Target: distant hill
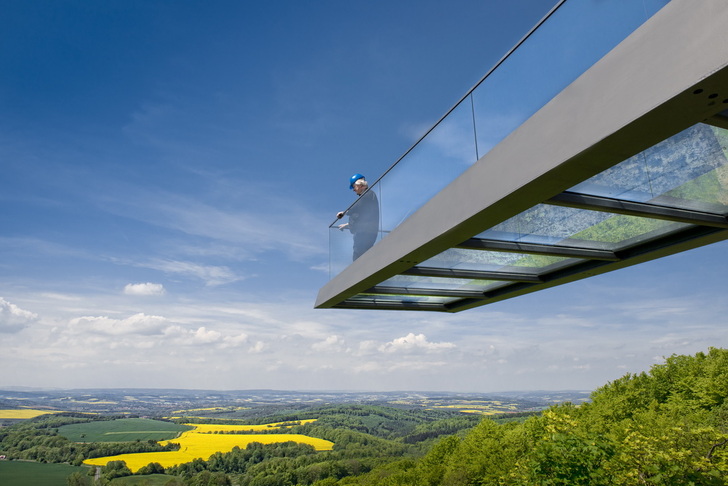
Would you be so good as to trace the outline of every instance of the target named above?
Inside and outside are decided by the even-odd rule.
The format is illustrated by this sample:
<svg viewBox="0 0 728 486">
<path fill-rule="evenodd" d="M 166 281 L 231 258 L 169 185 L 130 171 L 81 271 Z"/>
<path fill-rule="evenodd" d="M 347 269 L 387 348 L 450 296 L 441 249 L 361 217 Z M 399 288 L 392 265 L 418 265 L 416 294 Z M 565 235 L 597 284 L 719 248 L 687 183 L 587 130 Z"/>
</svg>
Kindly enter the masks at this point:
<svg viewBox="0 0 728 486">
<path fill-rule="evenodd" d="M 242 409 L 248 410 L 265 409 L 267 414 L 278 409 L 304 409 L 315 406 L 351 403 L 364 403 L 385 405 L 408 408 L 432 407 L 483 413 L 520 412 L 539 410 L 553 404 L 566 402 L 581 403 L 588 400 L 590 391 L 573 390 L 557 391 L 519 391 L 488 393 L 473 393 L 402 391 L 387 392 L 365 391 L 299 391 L 262 389 L 225 391 L 220 390 L 154 389 L 122 388 L 116 389 L 51 389 L 45 390 L 16 387 L 0 388 L 0 408 L 47 407 L 62 411 L 105 413 L 132 413 L 146 415 L 163 415 L 186 410 L 196 410 L 199 416 L 201 409 L 211 409 L 210 414 L 218 413 L 227 408 L 235 408 L 243 416 Z"/>
</svg>

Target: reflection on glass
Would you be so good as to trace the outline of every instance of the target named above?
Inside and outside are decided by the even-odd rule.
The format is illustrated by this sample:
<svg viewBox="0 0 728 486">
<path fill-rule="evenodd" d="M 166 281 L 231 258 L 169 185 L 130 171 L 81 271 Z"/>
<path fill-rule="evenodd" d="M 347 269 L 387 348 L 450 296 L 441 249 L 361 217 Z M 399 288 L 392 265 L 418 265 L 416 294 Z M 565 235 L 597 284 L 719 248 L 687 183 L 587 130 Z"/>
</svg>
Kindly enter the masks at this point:
<svg viewBox="0 0 728 486">
<path fill-rule="evenodd" d="M 690 226 L 685 224 L 661 220 L 579 209 L 539 204 L 478 235 L 480 238 L 529 243 L 535 243 L 594 249 L 615 250 Z"/>
<path fill-rule="evenodd" d="M 403 297 L 402 295 L 391 295 L 369 294 L 360 294 L 346 300 L 352 302 L 381 303 L 404 303 L 402 304 L 414 303 L 445 304 L 459 300 L 458 298 L 448 297 L 440 297 L 424 296 L 408 295 Z"/>
<path fill-rule="evenodd" d="M 699 124 L 680 133 L 573 187 L 568 191 L 580 193 L 694 210 L 718 213 L 728 213 L 727 159 L 728 149 L 728 130 Z"/>
<path fill-rule="evenodd" d="M 579 259 L 540 255 L 525 255 L 525 254 L 451 248 L 422 263 L 417 266 L 439 268 L 487 271 L 496 271 L 527 274 L 537 274 L 563 266 L 581 261 Z"/>
<path fill-rule="evenodd" d="M 452 278 L 402 275 L 398 275 L 379 284 L 379 286 L 409 289 L 414 292 L 418 289 L 431 290 L 437 289 L 452 290 L 477 291 L 482 291 L 491 290 L 505 285 L 503 281 L 474 279 Z"/>
<path fill-rule="evenodd" d="M 470 103 L 466 103 L 457 107 L 437 126 L 375 185 L 381 191 L 382 227 L 385 231 L 390 231 L 435 195 L 477 160 Z"/>
<path fill-rule="evenodd" d="M 351 259 L 353 239 L 349 232 L 341 231 L 336 227 L 329 228 L 329 277 L 332 278 L 339 273 L 351 263 Z"/>
<path fill-rule="evenodd" d="M 386 235 L 462 173 L 558 93 L 666 4 L 669 0 L 570 0 L 562 5 L 495 68 L 449 113 L 386 173 L 372 189 L 377 191 L 381 206 L 381 232 Z M 533 240 L 539 232 L 520 231 L 512 234 L 525 234 Z M 573 238 L 573 231 L 570 236 L 543 235 L 548 238 Z M 331 275 L 337 274 L 344 267 L 332 266 Z M 332 257 L 332 265 L 338 265 L 338 257 Z M 338 252 L 338 241 L 331 245 Z"/>
<path fill-rule="evenodd" d="M 574 80 L 588 69 L 668 2 L 667 0 L 638 1 L 630 0 L 580 0 L 566 2 L 520 46 L 506 61 L 490 74 L 480 86 L 473 90 L 474 111 L 480 156 L 487 152 Z"/>
</svg>

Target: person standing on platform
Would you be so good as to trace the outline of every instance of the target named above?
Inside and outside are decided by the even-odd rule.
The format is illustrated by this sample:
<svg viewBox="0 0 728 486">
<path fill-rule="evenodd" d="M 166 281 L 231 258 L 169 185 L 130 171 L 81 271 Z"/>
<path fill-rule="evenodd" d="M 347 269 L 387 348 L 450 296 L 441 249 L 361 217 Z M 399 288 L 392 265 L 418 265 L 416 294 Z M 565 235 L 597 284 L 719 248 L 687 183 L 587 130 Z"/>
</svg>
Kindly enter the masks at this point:
<svg viewBox="0 0 728 486">
<path fill-rule="evenodd" d="M 349 221 L 338 226 L 340 230 L 348 229 L 352 233 L 354 238 L 353 251 L 353 260 L 357 259 L 365 252 L 374 245 L 378 234 L 379 226 L 379 204 L 375 192 L 367 190 L 369 187 L 364 175 L 356 173 L 350 179 L 350 188 L 361 198 L 347 212 L 341 211 L 335 216 L 340 220 L 343 216 L 348 213 Z"/>
</svg>

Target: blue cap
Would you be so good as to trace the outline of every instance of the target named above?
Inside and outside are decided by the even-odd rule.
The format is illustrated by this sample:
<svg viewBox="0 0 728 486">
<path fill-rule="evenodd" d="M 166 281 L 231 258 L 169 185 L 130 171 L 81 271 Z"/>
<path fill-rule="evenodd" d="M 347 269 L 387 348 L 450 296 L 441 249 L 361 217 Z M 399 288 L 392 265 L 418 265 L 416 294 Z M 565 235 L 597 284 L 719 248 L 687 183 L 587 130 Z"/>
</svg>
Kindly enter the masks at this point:
<svg viewBox="0 0 728 486">
<path fill-rule="evenodd" d="M 354 184 L 357 180 L 361 179 L 365 179 L 365 176 L 361 174 L 358 173 L 351 176 L 350 180 L 350 184 L 349 188 L 352 189 L 353 189 Z"/>
</svg>

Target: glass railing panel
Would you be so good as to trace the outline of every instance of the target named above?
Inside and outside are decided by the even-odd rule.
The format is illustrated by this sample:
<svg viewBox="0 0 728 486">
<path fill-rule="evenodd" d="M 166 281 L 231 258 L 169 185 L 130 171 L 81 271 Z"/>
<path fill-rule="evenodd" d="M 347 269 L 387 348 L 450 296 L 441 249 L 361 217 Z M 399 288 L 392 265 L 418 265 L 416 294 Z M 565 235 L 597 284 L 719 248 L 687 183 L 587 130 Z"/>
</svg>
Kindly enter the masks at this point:
<svg viewBox="0 0 728 486">
<path fill-rule="evenodd" d="M 384 174 L 373 187 L 380 199 L 381 215 L 379 237 L 387 234 L 451 182 L 558 93 L 666 4 L 669 0 L 571 0 L 564 3 L 500 63 L 429 132 Z M 336 236 L 331 246 L 338 251 L 340 237 Z M 345 260 L 338 255 L 331 260 L 336 265 Z M 335 276 L 343 268 L 337 265 L 330 273 Z"/>
<path fill-rule="evenodd" d="M 385 232 L 390 231 L 435 195 L 477 160 L 472 115 L 469 103 L 463 103 L 456 108 L 439 124 L 396 165 L 375 185 L 381 194 L 382 216 L 382 227 Z"/>
<path fill-rule="evenodd" d="M 568 191 L 573 192 L 684 209 L 721 214 L 728 214 L 728 130 L 702 124 L 698 124 L 573 187 Z"/>
<path fill-rule="evenodd" d="M 482 156 L 606 54 L 666 4 L 665 0 L 644 1 L 626 0 L 574 0 L 566 2 L 477 87 L 472 92 L 479 153 Z"/>
<path fill-rule="evenodd" d="M 339 273 L 345 268 L 353 262 L 352 255 L 353 236 L 347 231 L 342 231 L 335 227 L 329 227 L 329 278 L 332 278 Z"/>
</svg>

